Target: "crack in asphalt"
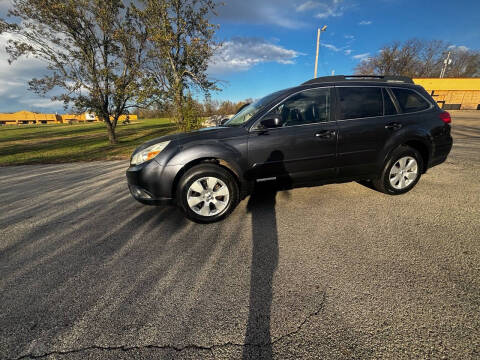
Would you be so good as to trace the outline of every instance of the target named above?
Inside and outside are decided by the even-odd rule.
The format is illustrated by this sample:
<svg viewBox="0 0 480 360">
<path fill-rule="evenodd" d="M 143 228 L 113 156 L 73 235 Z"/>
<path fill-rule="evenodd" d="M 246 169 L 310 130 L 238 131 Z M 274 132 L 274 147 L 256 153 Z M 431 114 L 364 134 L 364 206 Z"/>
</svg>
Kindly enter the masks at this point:
<svg viewBox="0 0 480 360">
<path fill-rule="evenodd" d="M 319 315 L 324 310 L 326 301 L 326 291 L 324 291 L 321 302 L 317 309 L 306 316 L 301 323 L 296 326 L 295 330 L 289 332 L 274 339 L 269 342 L 259 343 L 240 343 L 228 342 L 220 344 L 213 344 L 209 346 L 206 346 L 194 344 L 181 347 L 170 345 L 158 345 L 128 346 L 102 346 L 94 345 L 82 348 L 63 351 L 54 351 L 39 355 L 26 354 L 16 358 L 12 358 L 9 360 L 34 359 L 39 359 L 54 355 L 65 355 L 79 353 L 91 350 L 101 350 L 106 351 L 117 350 L 126 351 L 146 349 L 150 349 L 173 350 L 177 352 L 181 352 L 187 350 L 201 350 L 210 351 L 215 358 L 213 351 L 217 348 L 234 347 L 264 347 L 273 345 L 283 340 L 283 339 L 292 337 L 299 333 L 308 321 L 312 318 Z"/>
<path fill-rule="evenodd" d="M 295 335 L 299 332 L 300 332 L 304 325 L 313 317 L 318 316 L 320 312 L 324 310 L 325 305 L 327 298 L 325 289 L 323 292 L 322 299 L 320 304 L 317 308 L 316 311 L 312 312 L 306 316 L 302 322 L 298 325 L 296 329 L 288 333 L 283 335 L 272 341 L 268 344 L 266 345 L 272 345 L 284 339 L 284 338 L 291 337 Z"/>
</svg>

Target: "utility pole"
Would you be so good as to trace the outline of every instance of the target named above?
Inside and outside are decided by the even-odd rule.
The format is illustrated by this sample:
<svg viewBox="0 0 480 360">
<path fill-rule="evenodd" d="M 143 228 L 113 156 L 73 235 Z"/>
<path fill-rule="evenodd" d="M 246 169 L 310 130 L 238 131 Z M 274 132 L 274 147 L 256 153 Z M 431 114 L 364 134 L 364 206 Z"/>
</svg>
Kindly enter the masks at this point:
<svg viewBox="0 0 480 360">
<path fill-rule="evenodd" d="M 317 35 L 317 39 L 316 56 L 315 63 L 314 78 L 317 78 L 318 63 L 318 59 L 320 42 L 320 38 L 321 32 L 322 32 L 326 31 L 327 27 L 327 25 L 325 25 L 321 28 L 318 28 Z"/>
<path fill-rule="evenodd" d="M 452 60 L 450 58 L 451 52 L 449 51 L 447 55 L 447 57 L 444 61 L 444 65 L 443 66 L 440 74 L 440 78 L 444 78 L 448 65 L 452 63 Z"/>
</svg>

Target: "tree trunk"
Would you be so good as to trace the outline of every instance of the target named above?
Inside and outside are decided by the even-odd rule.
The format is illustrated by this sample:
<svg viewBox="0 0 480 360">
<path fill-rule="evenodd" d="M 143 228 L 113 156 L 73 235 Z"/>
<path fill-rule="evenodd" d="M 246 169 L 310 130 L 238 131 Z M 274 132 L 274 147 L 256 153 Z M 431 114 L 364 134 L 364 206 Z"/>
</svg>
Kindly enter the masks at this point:
<svg viewBox="0 0 480 360">
<path fill-rule="evenodd" d="M 183 85 L 180 81 L 180 83 L 176 84 L 175 95 L 174 94 L 175 112 L 175 117 L 178 125 L 183 131 L 185 126 L 184 122 L 183 105 Z"/>
<path fill-rule="evenodd" d="M 106 125 L 107 125 L 108 137 L 111 144 L 117 144 L 118 142 L 115 131 L 115 126 L 109 121 L 105 121 Z"/>
</svg>

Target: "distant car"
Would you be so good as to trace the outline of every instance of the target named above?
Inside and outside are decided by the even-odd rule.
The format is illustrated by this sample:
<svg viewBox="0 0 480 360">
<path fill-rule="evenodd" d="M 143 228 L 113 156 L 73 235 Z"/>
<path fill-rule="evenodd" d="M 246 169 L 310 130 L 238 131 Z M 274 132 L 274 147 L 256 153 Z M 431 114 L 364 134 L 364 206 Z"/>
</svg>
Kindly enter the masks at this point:
<svg viewBox="0 0 480 360">
<path fill-rule="evenodd" d="M 230 120 L 230 118 L 228 117 L 221 119 L 219 123 L 220 126 L 222 126 Z"/>
<path fill-rule="evenodd" d="M 240 200 L 249 194 L 255 182 L 278 181 L 291 187 L 338 182 L 368 180 L 381 192 L 394 195 L 405 193 L 413 188 L 427 169 L 445 161 L 452 147 L 452 138 L 450 134 L 450 115 L 440 109 L 428 93 L 409 78 L 389 76 L 336 76 L 313 79 L 299 86 L 273 93 L 245 107 L 221 127 L 209 128 L 190 133 L 171 135 L 149 141 L 135 150 L 127 174 L 130 191 L 134 198 L 142 203 L 156 205 L 170 203 L 177 204 L 189 219 L 205 223 L 217 221 L 229 215 Z"/>
</svg>

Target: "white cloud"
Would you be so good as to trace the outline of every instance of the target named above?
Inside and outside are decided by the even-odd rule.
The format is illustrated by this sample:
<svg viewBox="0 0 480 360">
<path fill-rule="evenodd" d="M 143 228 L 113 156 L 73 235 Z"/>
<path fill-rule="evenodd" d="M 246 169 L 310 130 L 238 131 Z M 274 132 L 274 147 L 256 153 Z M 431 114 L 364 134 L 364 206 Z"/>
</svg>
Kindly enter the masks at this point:
<svg viewBox="0 0 480 360">
<path fill-rule="evenodd" d="M 11 1 L 9 0 L 0 0 L 0 16 L 4 16 L 10 8 L 11 6 Z"/>
<path fill-rule="evenodd" d="M 301 2 L 297 2 L 290 0 L 251 0 L 231 1 L 215 0 L 219 5 L 217 9 L 219 15 L 219 19 L 237 23 L 258 24 L 266 25 L 264 24 L 274 25 L 287 28 L 299 28 L 307 25 L 306 17 L 324 18 L 341 16 L 347 7 L 342 0 L 304 0 Z"/>
<path fill-rule="evenodd" d="M 215 0 L 218 5 L 217 10 L 220 20 L 236 23 L 247 24 L 259 24 L 263 25 L 268 24 L 288 28 L 298 28 L 304 26 L 304 22 L 297 16 L 292 16 L 292 13 L 295 13 L 295 5 L 289 0 L 251 0 L 233 1 Z"/>
<path fill-rule="evenodd" d="M 342 50 L 342 48 L 339 48 L 332 44 L 325 43 L 321 43 L 321 47 L 322 46 L 336 52 L 338 52 Z"/>
<path fill-rule="evenodd" d="M 35 77 L 40 77 L 47 73 L 46 64 L 32 57 L 27 58 L 23 57 L 16 61 L 11 66 L 7 61 L 9 56 L 5 49 L 8 40 L 16 38 L 11 34 L 4 33 L 0 35 L 0 84 L 3 84 L 0 88 L 0 112 L 11 112 L 24 109 L 31 110 L 35 110 L 38 108 L 45 108 L 49 104 L 57 109 L 63 108 L 57 104 L 53 104 L 50 100 L 41 97 L 28 90 L 28 81 Z"/>
<path fill-rule="evenodd" d="M 258 64 L 268 62 L 276 62 L 282 64 L 294 64 L 294 59 L 301 54 L 294 50 L 287 49 L 281 46 L 266 42 L 264 39 L 256 38 L 250 38 L 238 37 L 226 42 L 219 48 L 211 61 L 209 68 L 209 74 L 220 74 L 230 72 L 244 71 L 249 69 Z"/>
<path fill-rule="evenodd" d="M 358 60 L 365 60 L 369 58 L 370 54 L 371 53 L 364 53 L 356 55 L 355 55 L 351 58 Z"/>
<path fill-rule="evenodd" d="M 337 52 L 343 51 L 344 54 L 348 56 L 349 55 L 354 51 L 348 47 L 351 45 L 347 45 L 342 47 L 335 46 L 335 45 L 323 42 L 322 44 L 321 42 L 321 46 L 326 48 L 332 51 Z"/>
<path fill-rule="evenodd" d="M 342 0 L 334 0 L 332 3 L 328 4 L 321 2 L 321 10 L 320 12 L 316 14 L 316 17 L 321 19 L 331 17 L 338 17 L 342 16 L 345 9 L 345 8 L 342 4 Z"/>
<path fill-rule="evenodd" d="M 364 25 L 368 25 L 372 24 L 372 21 L 368 20 L 365 20 L 361 21 L 357 24 L 362 26 Z"/>
<path fill-rule="evenodd" d="M 447 48 L 452 50 L 455 51 L 465 52 L 469 50 L 469 48 L 463 45 L 451 45 Z"/>
<path fill-rule="evenodd" d="M 314 9 L 318 7 L 319 5 L 319 3 L 314 1 L 307 1 L 307 2 L 300 4 L 302 5 L 297 6 L 296 11 L 299 12 L 303 12 L 305 11 Z"/>
<path fill-rule="evenodd" d="M 63 102 L 59 101 L 52 101 L 48 98 L 38 98 L 33 100 L 23 99 L 19 100 L 20 103 L 25 105 L 23 106 L 26 107 L 33 109 L 50 109 L 54 108 L 56 109 L 63 108 Z"/>
<path fill-rule="evenodd" d="M 344 34 L 344 38 L 350 40 L 354 40 L 355 38 L 355 36 L 351 35 L 347 35 L 349 34 L 345 35 Z"/>
<path fill-rule="evenodd" d="M 317 10 L 315 17 L 320 18 L 337 17 L 342 16 L 345 8 L 342 4 L 343 0 L 316 1 L 309 0 L 297 6 L 296 9 L 297 12 L 303 12 Z"/>
</svg>

